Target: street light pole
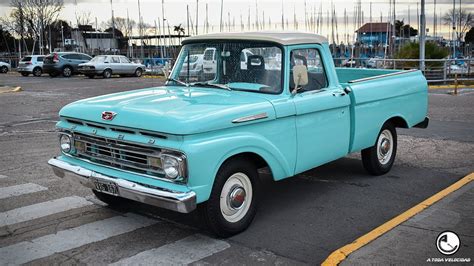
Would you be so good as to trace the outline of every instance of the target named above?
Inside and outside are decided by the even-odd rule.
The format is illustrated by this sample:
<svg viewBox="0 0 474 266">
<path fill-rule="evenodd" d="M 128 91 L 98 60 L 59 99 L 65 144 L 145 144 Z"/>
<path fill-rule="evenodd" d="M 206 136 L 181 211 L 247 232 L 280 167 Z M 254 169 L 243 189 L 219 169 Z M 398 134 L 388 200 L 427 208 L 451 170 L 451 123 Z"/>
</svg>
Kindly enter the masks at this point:
<svg viewBox="0 0 474 266">
<path fill-rule="evenodd" d="M 419 44 L 419 48 L 420 54 L 419 52 L 420 66 L 420 70 L 423 71 L 425 70 L 425 40 L 426 28 L 425 9 L 425 0 L 421 0 L 421 6 L 420 19 L 419 17 L 420 23 L 420 29 Z"/>
</svg>

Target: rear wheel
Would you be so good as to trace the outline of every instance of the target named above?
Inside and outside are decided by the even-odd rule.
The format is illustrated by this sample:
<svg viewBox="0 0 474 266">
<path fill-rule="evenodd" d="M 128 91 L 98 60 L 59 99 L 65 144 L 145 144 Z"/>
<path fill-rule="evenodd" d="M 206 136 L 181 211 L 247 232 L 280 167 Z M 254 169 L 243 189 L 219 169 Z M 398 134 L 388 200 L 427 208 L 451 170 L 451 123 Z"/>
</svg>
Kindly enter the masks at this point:
<svg viewBox="0 0 474 266">
<path fill-rule="evenodd" d="M 33 75 L 37 77 L 41 76 L 42 74 L 42 69 L 39 67 L 37 67 L 33 69 Z"/>
<path fill-rule="evenodd" d="M 103 202 L 108 204 L 110 206 L 119 206 L 123 204 L 127 203 L 128 200 L 124 198 L 115 196 L 101 192 L 94 190 L 92 190 L 96 197 Z"/>
<path fill-rule="evenodd" d="M 63 68 L 62 75 L 65 77 L 71 77 L 73 72 L 72 68 L 68 66 L 67 66 Z"/>
<path fill-rule="evenodd" d="M 228 237 L 243 231 L 250 225 L 256 213 L 259 193 L 259 181 L 257 169 L 252 163 L 241 159 L 236 159 L 225 163 L 219 170 L 214 183 L 209 200 L 203 205 L 204 216 L 209 227 L 218 237 Z"/>
<path fill-rule="evenodd" d="M 373 175 L 381 175 L 385 174 L 390 171 L 393 165 L 396 156 L 397 146 L 397 135 L 395 127 L 391 123 L 387 122 L 383 126 L 377 138 L 375 145 L 369 148 L 365 149 L 361 151 L 363 166 L 368 172 Z"/>
<path fill-rule="evenodd" d="M 111 78 L 112 74 L 112 71 L 110 69 L 106 69 L 105 71 L 104 69 L 103 76 L 103 77 L 107 79 L 110 78 Z"/>
<path fill-rule="evenodd" d="M 21 72 L 21 75 L 25 77 L 29 76 L 29 73 L 25 72 Z"/>
<path fill-rule="evenodd" d="M 136 70 L 134 74 L 135 77 L 141 77 L 143 73 L 142 69 L 140 68 L 136 69 Z"/>
<path fill-rule="evenodd" d="M 8 67 L 7 66 L 3 66 L 0 68 L 0 72 L 3 73 L 7 73 L 8 71 Z"/>
</svg>

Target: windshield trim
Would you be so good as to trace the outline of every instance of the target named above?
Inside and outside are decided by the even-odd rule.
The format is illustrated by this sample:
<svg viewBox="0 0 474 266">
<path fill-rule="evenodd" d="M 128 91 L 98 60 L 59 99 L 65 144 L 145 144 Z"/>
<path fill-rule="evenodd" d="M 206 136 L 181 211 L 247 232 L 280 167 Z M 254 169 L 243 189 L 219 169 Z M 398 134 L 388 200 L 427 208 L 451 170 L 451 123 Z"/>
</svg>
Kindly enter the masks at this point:
<svg viewBox="0 0 474 266">
<path fill-rule="evenodd" d="M 248 42 L 278 47 L 281 51 L 281 58 L 282 62 L 281 67 L 281 83 L 280 90 L 275 92 L 269 91 L 252 91 L 232 88 L 232 91 L 237 91 L 257 93 L 265 94 L 278 95 L 282 94 L 285 90 L 286 82 L 285 80 L 286 62 L 285 58 L 286 56 L 285 46 L 280 43 L 271 41 L 249 40 L 241 40 L 235 39 L 237 40 L 221 39 L 210 39 L 208 40 L 190 40 L 186 41 L 186 40 L 182 41 L 182 46 L 177 58 L 180 58 L 184 45 L 200 44 L 229 43 L 229 42 L 236 43 L 241 42 L 250 43 Z M 165 86 L 185 86 L 174 81 L 174 85 L 169 84 L 166 81 Z M 170 77 L 175 70 L 176 62 L 170 74 Z M 191 82 L 188 86 L 192 86 Z M 198 86 L 194 88 L 199 88 Z"/>
</svg>

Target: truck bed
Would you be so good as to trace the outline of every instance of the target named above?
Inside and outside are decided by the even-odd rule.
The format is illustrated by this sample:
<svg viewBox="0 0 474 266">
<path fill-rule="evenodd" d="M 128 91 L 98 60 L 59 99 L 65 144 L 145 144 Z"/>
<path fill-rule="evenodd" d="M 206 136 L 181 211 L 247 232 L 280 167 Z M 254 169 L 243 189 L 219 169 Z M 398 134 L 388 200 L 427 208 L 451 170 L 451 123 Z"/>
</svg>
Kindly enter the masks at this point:
<svg viewBox="0 0 474 266">
<path fill-rule="evenodd" d="M 351 118 L 353 121 L 353 132 L 350 147 L 350 152 L 358 151 L 374 145 L 373 141 L 376 137 L 380 130 L 381 125 L 390 118 L 395 117 L 399 118 L 404 127 L 411 127 L 423 121 L 428 110 L 427 84 L 426 80 L 420 70 L 410 70 L 406 71 L 398 70 L 392 70 L 335 68 L 339 80 L 344 89 L 348 87 L 354 92 L 349 94 L 351 98 Z"/>
</svg>

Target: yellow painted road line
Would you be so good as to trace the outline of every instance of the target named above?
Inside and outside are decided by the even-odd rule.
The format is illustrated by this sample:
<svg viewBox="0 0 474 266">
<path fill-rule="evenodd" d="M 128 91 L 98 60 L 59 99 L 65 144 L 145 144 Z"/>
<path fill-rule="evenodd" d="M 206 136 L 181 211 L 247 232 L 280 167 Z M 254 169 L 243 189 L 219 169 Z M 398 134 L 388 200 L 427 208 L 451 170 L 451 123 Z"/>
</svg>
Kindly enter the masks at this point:
<svg viewBox="0 0 474 266">
<path fill-rule="evenodd" d="M 11 87 L 7 86 L 3 87 L 0 86 L 0 93 L 18 92 L 22 91 L 22 88 L 18 86 L 16 87 Z"/>
<path fill-rule="evenodd" d="M 455 89 L 455 85 L 430 85 L 429 88 L 430 90 L 443 89 Z M 459 84 L 458 86 L 458 90 L 459 89 L 471 88 L 470 89 L 474 88 L 474 86 L 470 85 L 465 85 Z"/>
<path fill-rule="evenodd" d="M 323 266 L 330 265 L 337 265 L 349 256 L 353 252 L 357 250 L 381 236 L 395 227 L 406 221 L 412 217 L 445 197 L 451 193 L 459 189 L 470 182 L 474 180 L 474 172 L 473 172 L 453 184 L 413 207 L 364 235 L 360 237 L 353 242 L 342 247 L 332 252 L 322 264 Z"/>
</svg>

